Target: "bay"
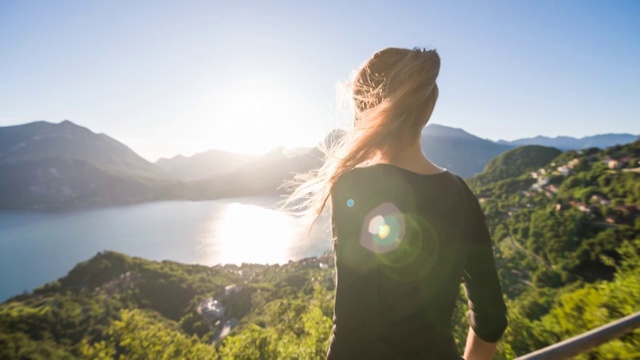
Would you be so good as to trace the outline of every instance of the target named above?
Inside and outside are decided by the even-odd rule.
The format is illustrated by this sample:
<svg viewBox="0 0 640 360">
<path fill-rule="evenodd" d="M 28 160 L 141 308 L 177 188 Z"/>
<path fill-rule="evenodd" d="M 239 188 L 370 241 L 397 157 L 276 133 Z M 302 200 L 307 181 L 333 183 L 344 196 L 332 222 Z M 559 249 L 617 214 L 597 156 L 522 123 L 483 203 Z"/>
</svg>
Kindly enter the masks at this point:
<svg viewBox="0 0 640 360">
<path fill-rule="evenodd" d="M 331 249 L 331 244 L 327 221 L 321 221 L 310 230 L 293 217 L 277 209 L 278 197 L 253 197 L 194 202 L 184 201 L 156 202 L 128 206 L 53 213 L 35 212 L 0 212 L 0 301 L 55 280 L 67 274 L 77 263 L 88 259 L 100 251 L 109 250 L 157 261 L 167 260 L 202 265 L 254 263 L 273 264 L 319 255 Z"/>
</svg>

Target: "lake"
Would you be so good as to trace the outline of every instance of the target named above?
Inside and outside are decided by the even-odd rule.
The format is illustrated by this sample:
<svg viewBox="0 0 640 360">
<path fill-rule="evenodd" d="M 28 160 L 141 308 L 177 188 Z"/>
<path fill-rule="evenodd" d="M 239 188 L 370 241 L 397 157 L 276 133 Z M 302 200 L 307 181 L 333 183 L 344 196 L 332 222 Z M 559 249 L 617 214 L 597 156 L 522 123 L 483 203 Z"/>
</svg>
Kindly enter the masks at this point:
<svg viewBox="0 0 640 360">
<path fill-rule="evenodd" d="M 179 201 L 149 203 L 127 206 L 54 213 L 38 212 L 0 212 L 0 301 L 55 280 L 65 275 L 79 262 L 90 258 L 100 251 L 111 250 L 151 260 L 171 260 L 184 263 L 204 265 L 254 263 L 274 264 L 319 255 L 331 248 L 330 237 L 326 221 L 322 221 L 310 232 L 292 216 L 277 210 L 278 197 L 251 197 L 197 202 Z"/>
</svg>

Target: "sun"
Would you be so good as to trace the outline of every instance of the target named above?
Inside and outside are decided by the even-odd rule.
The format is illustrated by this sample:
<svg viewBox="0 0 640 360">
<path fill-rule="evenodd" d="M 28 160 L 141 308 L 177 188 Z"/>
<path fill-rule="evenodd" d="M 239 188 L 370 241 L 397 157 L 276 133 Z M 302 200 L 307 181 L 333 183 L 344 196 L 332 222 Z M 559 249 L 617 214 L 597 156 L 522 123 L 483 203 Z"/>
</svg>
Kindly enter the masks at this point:
<svg viewBox="0 0 640 360">
<path fill-rule="evenodd" d="M 302 90 L 293 86 L 284 79 L 262 75 L 242 77 L 218 86 L 216 91 L 204 97 L 191 112 L 190 116 L 198 119 L 200 131 L 204 131 L 210 140 L 211 147 L 228 151 L 259 154 L 264 153 L 278 146 L 292 147 L 299 146 L 301 138 L 309 137 L 309 127 L 302 122 L 308 116 L 310 105 Z"/>
</svg>

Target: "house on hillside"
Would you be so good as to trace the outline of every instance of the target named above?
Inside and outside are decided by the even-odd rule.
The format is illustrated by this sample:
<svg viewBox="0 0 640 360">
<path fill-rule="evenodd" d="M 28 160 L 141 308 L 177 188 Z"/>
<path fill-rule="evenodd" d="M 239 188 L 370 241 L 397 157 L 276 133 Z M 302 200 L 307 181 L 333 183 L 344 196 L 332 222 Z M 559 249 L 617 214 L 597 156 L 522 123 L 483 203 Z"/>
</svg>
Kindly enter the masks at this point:
<svg viewBox="0 0 640 360">
<path fill-rule="evenodd" d="M 632 215 L 636 215 L 640 214 L 640 207 L 633 205 L 622 205 L 618 207 L 618 210 L 622 211 L 624 213 Z"/>
<path fill-rule="evenodd" d="M 565 165 L 564 165 L 559 167 L 558 166 L 557 170 L 561 175 L 565 177 L 571 174 L 572 169 L 569 166 Z"/>
<path fill-rule="evenodd" d="M 587 213 L 592 213 L 593 209 L 591 207 L 584 203 L 576 203 L 576 207 L 579 211 Z"/>
<path fill-rule="evenodd" d="M 581 159 L 577 158 L 575 158 L 571 160 L 567 165 L 570 169 L 572 169 L 576 166 L 581 162 Z"/>
<path fill-rule="evenodd" d="M 546 186 L 549 182 L 549 179 L 541 176 L 537 178 L 537 182 L 531 186 L 531 188 L 532 190 L 541 191 L 545 185 Z"/>
<path fill-rule="evenodd" d="M 595 202 L 600 204 L 601 205 L 609 205 L 610 203 L 610 202 L 607 198 L 602 195 L 598 194 L 594 194 L 591 198 L 591 202 Z"/>
<path fill-rule="evenodd" d="M 212 298 L 207 298 L 198 305 L 197 312 L 203 316 L 210 324 L 213 324 L 224 317 L 225 309 L 223 305 L 216 300 Z"/>
<path fill-rule="evenodd" d="M 555 207 L 554 205 L 554 210 L 556 211 L 560 211 L 564 209 L 565 207 L 560 203 L 556 203 Z"/>
<path fill-rule="evenodd" d="M 607 216 L 605 219 L 606 222 L 612 224 L 616 224 L 620 223 L 620 218 L 614 215 L 613 215 L 611 216 Z"/>
<path fill-rule="evenodd" d="M 225 297 L 238 292 L 242 290 L 243 288 L 243 286 L 242 285 L 232 284 L 227 286 L 226 285 L 224 292 Z"/>
</svg>

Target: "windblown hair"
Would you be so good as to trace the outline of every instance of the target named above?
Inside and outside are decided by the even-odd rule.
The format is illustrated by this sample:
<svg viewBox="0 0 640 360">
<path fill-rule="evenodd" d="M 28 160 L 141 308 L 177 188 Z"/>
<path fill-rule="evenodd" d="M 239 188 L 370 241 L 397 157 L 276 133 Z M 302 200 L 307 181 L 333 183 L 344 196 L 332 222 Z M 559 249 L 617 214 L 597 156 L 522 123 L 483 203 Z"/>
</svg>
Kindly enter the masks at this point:
<svg viewBox="0 0 640 360">
<path fill-rule="evenodd" d="M 440 58 L 435 50 L 387 48 L 376 53 L 359 70 L 351 86 L 354 106 L 354 129 L 346 134 L 334 144 L 324 144 L 326 156 L 324 165 L 318 170 L 298 176 L 293 181 L 297 186 L 286 202 L 285 206 L 295 204 L 293 208 L 309 219 L 315 220 L 322 212 L 329 200 L 333 187 L 341 176 L 356 167 L 370 161 L 382 155 L 386 158 L 392 158 L 419 141 L 422 128 L 426 125 L 434 109 L 438 96 L 436 81 L 440 67 Z"/>
</svg>

